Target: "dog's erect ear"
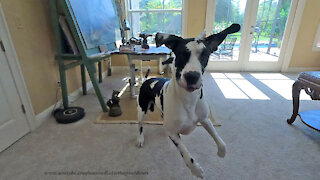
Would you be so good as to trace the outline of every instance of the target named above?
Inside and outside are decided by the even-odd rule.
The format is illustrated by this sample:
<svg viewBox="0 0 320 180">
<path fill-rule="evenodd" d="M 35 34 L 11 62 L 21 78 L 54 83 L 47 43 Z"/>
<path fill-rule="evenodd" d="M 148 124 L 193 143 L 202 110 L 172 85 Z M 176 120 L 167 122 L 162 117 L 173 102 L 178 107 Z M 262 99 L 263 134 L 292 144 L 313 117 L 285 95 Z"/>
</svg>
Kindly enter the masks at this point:
<svg viewBox="0 0 320 180">
<path fill-rule="evenodd" d="M 174 49 L 179 41 L 183 40 L 183 38 L 179 37 L 174 35 L 161 33 L 157 33 L 155 37 L 156 47 L 158 47 L 164 44 L 164 45 L 172 50 L 174 50 Z"/>
<path fill-rule="evenodd" d="M 211 35 L 212 36 L 207 37 L 204 41 L 205 44 L 208 49 L 209 47 L 210 52 L 216 51 L 218 47 L 224 40 L 227 36 L 229 34 L 235 33 L 239 31 L 241 27 L 239 24 L 232 24 L 232 25 L 219 33 Z"/>
</svg>

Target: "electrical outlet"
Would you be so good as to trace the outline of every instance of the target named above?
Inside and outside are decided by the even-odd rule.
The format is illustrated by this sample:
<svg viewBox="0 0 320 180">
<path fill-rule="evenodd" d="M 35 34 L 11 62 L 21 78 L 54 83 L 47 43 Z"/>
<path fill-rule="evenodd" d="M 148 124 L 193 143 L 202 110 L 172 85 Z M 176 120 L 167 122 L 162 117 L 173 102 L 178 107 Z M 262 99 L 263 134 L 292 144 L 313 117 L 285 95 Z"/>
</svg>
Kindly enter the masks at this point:
<svg viewBox="0 0 320 180">
<path fill-rule="evenodd" d="M 17 16 L 14 16 L 14 22 L 17 29 L 23 29 L 24 27 L 22 21 L 22 20 L 19 16 L 15 15 Z"/>
</svg>

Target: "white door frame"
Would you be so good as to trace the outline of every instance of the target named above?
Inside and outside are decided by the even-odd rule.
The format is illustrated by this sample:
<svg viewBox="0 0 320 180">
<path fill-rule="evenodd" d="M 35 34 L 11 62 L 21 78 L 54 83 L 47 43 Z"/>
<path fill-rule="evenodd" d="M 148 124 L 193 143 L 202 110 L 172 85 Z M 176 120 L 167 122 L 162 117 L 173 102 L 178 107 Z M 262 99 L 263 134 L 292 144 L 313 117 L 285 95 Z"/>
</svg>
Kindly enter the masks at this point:
<svg viewBox="0 0 320 180">
<path fill-rule="evenodd" d="M 291 71 L 289 66 L 293 52 L 295 44 L 298 34 L 299 28 L 301 23 L 304 10 L 306 2 L 306 0 L 298 0 L 300 1 L 294 0 L 294 3 L 292 3 L 292 7 L 294 5 L 296 6 L 295 11 L 296 12 L 292 15 L 291 16 L 291 11 L 288 18 L 290 18 L 290 22 L 292 23 L 292 27 L 290 33 L 286 34 L 290 37 L 287 38 L 289 39 L 287 44 L 286 45 L 286 49 L 284 54 L 283 61 L 281 69 L 281 72 L 289 72 Z M 302 70 L 298 70 L 298 72 L 305 71 L 301 69 Z"/>
<path fill-rule="evenodd" d="M 8 63 L 18 92 L 20 97 L 21 103 L 24 105 L 26 118 L 30 129 L 31 131 L 35 130 L 36 126 L 35 120 L 35 116 L 31 101 L 27 89 L 23 76 L 19 63 L 17 55 L 14 47 L 6 20 L 3 11 L 2 6 L 0 1 L 0 36 L 2 39 L 5 50 L 5 54 L 8 60 Z"/>
<path fill-rule="evenodd" d="M 284 72 L 288 71 L 288 68 L 293 51 L 294 45 L 301 20 L 305 4 L 305 0 L 292 0 L 290 10 L 287 21 L 283 40 L 280 55 L 277 63 L 273 62 L 249 62 L 248 60 L 250 53 L 249 47 L 240 46 L 240 51 L 245 51 L 245 53 L 240 53 L 238 61 L 229 61 L 222 62 L 216 61 L 213 63 L 209 63 L 207 69 L 217 71 L 280 71 Z M 216 0 L 207 0 L 206 25 L 206 30 L 209 36 L 213 31 L 214 17 Z M 250 15 L 246 13 L 244 19 L 244 23 L 242 32 L 250 32 L 249 25 L 256 22 L 256 15 Z M 240 44 L 244 42 L 244 41 L 248 42 L 252 39 L 248 33 L 242 34 L 242 36 Z M 246 7 L 251 9 L 255 4 L 256 7 L 258 2 L 254 3 L 256 1 L 248 0 Z"/>
</svg>

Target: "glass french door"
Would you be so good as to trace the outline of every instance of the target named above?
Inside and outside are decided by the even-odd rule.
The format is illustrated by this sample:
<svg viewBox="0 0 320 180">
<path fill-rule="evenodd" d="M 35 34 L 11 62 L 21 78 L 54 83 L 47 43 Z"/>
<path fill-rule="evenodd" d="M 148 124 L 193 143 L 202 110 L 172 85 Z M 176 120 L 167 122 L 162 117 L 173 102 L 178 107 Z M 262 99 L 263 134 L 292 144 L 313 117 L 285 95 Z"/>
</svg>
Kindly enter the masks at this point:
<svg viewBox="0 0 320 180">
<path fill-rule="evenodd" d="M 282 47 L 285 47 L 288 40 L 285 35 L 287 31 L 286 28 L 292 1 L 297 1 L 295 0 L 212 0 L 215 7 L 214 10 L 214 20 L 212 33 L 216 33 L 235 23 L 241 24 L 241 31 L 237 33 L 229 35 L 223 43 L 219 47 L 217 51 L 211 54 L 208 66 L 208 70 L 241 71 L 279 71 L 281 68 L 284 51 Z"/>
</svg>

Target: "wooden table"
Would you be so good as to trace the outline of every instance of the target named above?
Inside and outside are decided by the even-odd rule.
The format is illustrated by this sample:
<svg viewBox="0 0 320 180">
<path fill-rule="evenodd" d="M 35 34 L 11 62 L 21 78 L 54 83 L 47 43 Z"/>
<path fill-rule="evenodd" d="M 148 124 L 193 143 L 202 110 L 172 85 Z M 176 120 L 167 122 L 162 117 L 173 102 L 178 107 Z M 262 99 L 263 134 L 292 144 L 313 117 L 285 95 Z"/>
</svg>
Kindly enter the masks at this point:
<svg viewBox="0 0 320 180">
<path fill-rule="evenodd" d="M 142 61 L 144 61 L 157 60 L 159 65 L 158 66 L 158 72 L 161 73 L 163 68 L 162 67 L 162 61 L 167 59 L 169 56 L 171 52 L 171 50 L 164 46 L 158 47 L 152 46 L 151 45 L 149 49 L 142 49 L 140 46 L 136 47 L 134 51 L 130 52 L 120 52 L 119 50 L 115 50 L 109 53 L 114 54 L 123 55 L 127 55 L 129 63 L 130 69 L 130 86 L 131 96 L 135 97 L 135 91 L 134 86 L 136 82 L 135 79 L 135 64 L 133 64 L 133 60 L 140 60 L 140 69 L 141 77 L 143 77 L 142 72 Z"/>
<path fill-rule="evenodd" d="M 300 92 L 303 88 L 304 89 L 306 93 L 310 96 L 312 100 L 320 100 L 320 71 L 312 71 L 308 72 L 304 72 L 300 73 L 298 78 L 293 85 L 292 89 L 293 105 L 293 111 L 292 115 L 290 119 L 286 119 L 288 124 L 292 124 L 295 120 L 297 116 L 299 116 L 302 122 L 308 126 L 309 127 L 315 130 L 320 131 L 320 110 L 315 110 L 299 113 L 299 108 Z"/>
</svg>

